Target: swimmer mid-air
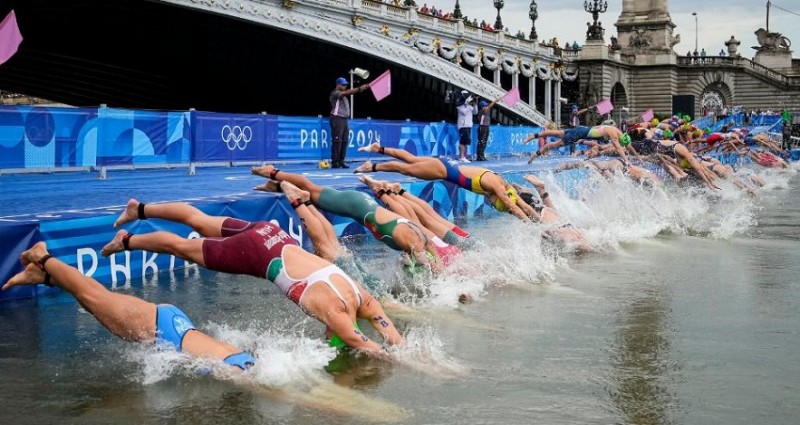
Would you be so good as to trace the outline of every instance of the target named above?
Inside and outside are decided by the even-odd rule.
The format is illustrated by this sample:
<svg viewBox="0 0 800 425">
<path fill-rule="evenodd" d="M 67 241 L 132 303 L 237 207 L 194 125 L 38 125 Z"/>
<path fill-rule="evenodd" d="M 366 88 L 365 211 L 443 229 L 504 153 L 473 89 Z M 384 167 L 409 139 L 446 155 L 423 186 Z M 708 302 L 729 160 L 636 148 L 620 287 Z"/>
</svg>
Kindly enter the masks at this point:
<svg viewBox="0 0 800 425">
<path fill-rule="evenodd" d="M 386 356 L 381 346 L 365 336 L 355 324 L 358 317 L 367 320 L 389 345 L 404 343 L 403 339 L 376 299 L 337 266 L 306 251 L 278 226 L 266 221 L 250 222 L 227 217 L 210 216 L 186 203 L 145 204 L 131 198 L 125 210 L 114 224 L 117 227 L 138 219 L 159 218 L 185 224 L 205 238 L 188 239 L 163 231 L 134 235 L 122 230 L 100 251 L 105 257 L 124 250 L 143 250 L 174 255 L 212 270 L 264 278 L 274 283 L 286 297 L 298 304 L 306 313 L 326 325 L 326 336 L 332 339 L 334 334 L 347 346 L 371 355 Z M 302 203 L 303 193 L 287 190 L 286 194 L 296 206 Z"/>
<path fill-rule="evenodd" d="M 539 216 L 534 210 L 517 196 L 516 190 L 499 175 L 485 168 L 473 166 L 466 166 L 444 159 L 416 156 L 402 149 L 383 147 L 378 143 L 373 143 L 358 150 L 387 155 L 400 160 L 374 164 L 368 160 L 353 171 L 356 173 L 367 173 L 380 171 L 395 172 L 425 180 L 445 180 L 475 193 L 484 195 L 495 209 L 502 212 L 509 212 L 521 220 L 538 220 Z"/>
<path fill-rule="evenodd" d="M 114 293 L 95 280 L 84 275 L 73 267 L 62 262 L 48 253 L 46 243 L 40 242 L 23 252 L 20 259 L 25 269 L 13 277 L 2 287 L 4 291 L 14 286 L 42 284 L 58 287 L 73 296 L 83 308 L 95 317 L 97 321 L 118 337 L 126 341 L 137 342 L 158 341 L 194 357 L 216 359 L 228 365 L 244 370 L 256 364 L 253 357 L 234 346 L 218 340 L 196 329 L 189 318 L 177 307 L 167 304 L 154 304 L 130 295 Z"/>
</svg>

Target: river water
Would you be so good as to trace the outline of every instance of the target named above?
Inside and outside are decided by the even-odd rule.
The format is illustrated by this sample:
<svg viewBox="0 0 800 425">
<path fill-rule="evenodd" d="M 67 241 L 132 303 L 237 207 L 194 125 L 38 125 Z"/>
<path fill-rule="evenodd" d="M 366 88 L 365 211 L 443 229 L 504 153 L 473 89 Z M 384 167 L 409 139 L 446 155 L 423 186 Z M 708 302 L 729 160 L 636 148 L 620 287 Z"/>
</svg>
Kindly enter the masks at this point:
<svg viewBox="0 0 800 425">
<path fill-rule="evenodd" d="M 253 351 L 260 362 L 249 377 L 255 384 L 244 386 L 197 372 L 198 366 L 180 355 L 118 341 L 67 297 L 0 305 L 0 364 L 1 422 L 11 424 L 72 423 L 81 424 L 186 423 L 264 424 L 372 423 L 380 419 L 411 424 L 797 424 L 800 407 L 800 177 L 771 174 L 767 190 L 753 200 L 728 187 L 720 194 L 709 196 L 704 190 L 668 188 L 646 189 L 621 180 L 609 182 L 586 175 L 578 185 L 564 184 L 571 177 L 543 175 L 560 215 L 584 230 L 596 253 L 570 256 L 541 241 L 541 228 L 522 225 L 507 217 L 495 217 L 464 224 L 480 241 L 451 276 L 406 284 L 405 304 L 413 311 L 389 309 L 410 344 L 394 353 L 403 365 L 338 355 L 321 342 L 321 327 L 264 281 L 189 268 L 117 289 L 149 300 L 178 304 L 200 329 Z M 353 241 L 352 250 L 371 257 L 366 266 L 390 282 L 398 278 L 386 264 L 398 261 L 373 241 Z M 472 294 L 476 301 L 462 306 L 455 300 L 462 291 Z"/>
</svg>

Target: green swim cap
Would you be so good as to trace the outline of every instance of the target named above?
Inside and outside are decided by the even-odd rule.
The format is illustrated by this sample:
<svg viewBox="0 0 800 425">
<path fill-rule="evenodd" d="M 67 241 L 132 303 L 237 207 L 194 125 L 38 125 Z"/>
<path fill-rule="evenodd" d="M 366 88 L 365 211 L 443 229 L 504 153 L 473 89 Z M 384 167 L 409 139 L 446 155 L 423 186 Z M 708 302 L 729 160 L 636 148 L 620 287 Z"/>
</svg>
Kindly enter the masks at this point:
<svg viewBox="0 0 800 425">
<path fill-rule="evenodd" d="M 343 341 L 338 335 L 334 334 L 328 341 L 329 346 L 340 350 L 348 348 L 347 344 L 343 342 Z M 355 330 L 356 330 L 360 333 L 362 332 L 357 322 L 353 324 Z"/>
<path fill-rule="evenodd" d="M 670 139 L 674 136 L 673 135 L 672 131 L 668 130 L 665 130 L 664 133 L 664 137 L 668 139 Z"/>
<path fill-rule="evenodd" d="M 628 146 L 631 142 L 631 138 L 629 134 L 626 133 L 622 135 L 619 141 L 620 145 L 623 147 L 624 147 Z"/>
<path fill-rule="evenodd" d="M 412 276 L 426 272 L 428 269 L 422 265 L 418 263 L 415 259 L 411 258 L 412 263 L 410 264 L 404 265 L 403 269 L 408 275 Z M 436 262 L 436 259 L 432 253 L 426 251 L 425 253 L 428 260 L 432 263 Z"/>
</svg>

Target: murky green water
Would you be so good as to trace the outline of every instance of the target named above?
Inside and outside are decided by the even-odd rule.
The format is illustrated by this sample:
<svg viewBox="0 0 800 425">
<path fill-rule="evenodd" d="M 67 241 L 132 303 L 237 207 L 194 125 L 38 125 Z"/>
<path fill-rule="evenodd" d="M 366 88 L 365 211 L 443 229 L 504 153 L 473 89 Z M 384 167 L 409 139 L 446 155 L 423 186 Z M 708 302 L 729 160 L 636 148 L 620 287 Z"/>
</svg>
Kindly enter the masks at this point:
<svg viewBox="0 0 800 425">
<path fill-rule="evenodd" d="M 413 415 L 402 422 L 417 424 L 793 424 L 800 416 L 800 177 L 793 178 L 788 189 L 772 190 L 756 201 L 756 224 L 725 240 L 670 234 L 620 243 L 620 248 L 557 262 L 543 283 L 502 277 L 503 269 L 485 269 L 486 279 L 493 280 L 478 301 L 467 306 L 425 305 L 427 313 L 412 320 L 397 319 L 414 341 L 443 345 L 435 361 L 453 361 L 466 376 L 444 378 L 397 365 L 348 358 L 330 374 L 318 366 L 319 358 L 331 355 L 318 341 L 322 329 L 264 281 L 192 270 L 160 275 L 158 281 L 134 282 L 127 291 L 154 301 L 176 303 L 199 325 L 224 338 L 257 338 L 259 363 L 277 368 L 257 375 L 263 384 L 304 388 L 312 378 L 326 380 L 405 408 Z M 271 397 L 207 376 L 199 376 L 174 368 L 158 369 L 160 357 L 114 339 L 71 301 L 5 303 L 0 310 L 0 391 L 3 395 L 0 422 L 13 424 L 71 423 L 270 424 L 363 423 L 366 418 L 339 415 Z M 503 226 L 506 220 L 483 225 Z"/>
</svg>

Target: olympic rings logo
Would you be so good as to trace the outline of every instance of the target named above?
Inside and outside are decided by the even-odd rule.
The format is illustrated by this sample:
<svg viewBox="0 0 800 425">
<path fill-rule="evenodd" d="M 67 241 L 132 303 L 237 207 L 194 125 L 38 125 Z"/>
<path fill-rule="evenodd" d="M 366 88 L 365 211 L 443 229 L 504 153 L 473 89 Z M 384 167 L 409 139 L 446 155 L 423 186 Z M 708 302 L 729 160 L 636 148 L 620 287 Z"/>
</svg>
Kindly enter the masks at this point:
<svg viewBox="0 0 800 425">
<path fill-rule="evenodd" d="M 235 126 L 225 125 L 221 130 L 221 139 L 227 146 L 229 150 L 234 151 L 235 149 L 244 150 L 252 139 L 252 130 L 250 126 Z"/>
</svg>

